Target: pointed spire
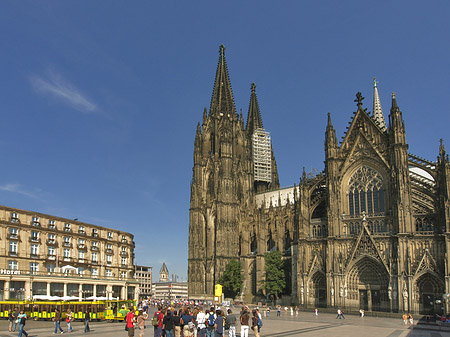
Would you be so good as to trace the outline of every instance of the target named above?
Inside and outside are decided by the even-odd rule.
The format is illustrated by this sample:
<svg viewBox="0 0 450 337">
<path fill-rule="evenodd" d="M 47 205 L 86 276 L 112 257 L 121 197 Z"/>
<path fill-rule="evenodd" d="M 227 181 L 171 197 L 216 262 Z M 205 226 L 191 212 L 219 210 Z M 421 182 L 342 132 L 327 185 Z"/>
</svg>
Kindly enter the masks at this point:
<svg viewBox="0 0 450 337">
<path fill-rule="evenodd" d="M 386 125 L 381 105 L 377 87 L 377 82 L 375 77 L 373 78 L 374 82 L 373 84 L 374 88 L 373 107 L 373 118 L 374 120 L 378 125 L 382 131 L 386 131 Z"/>
<path fill-rule="evenodd" d="M 444 159 L 445 157 L 445 153 L 446 153 L 442 137 L 440 140 L 440 146 L 439 151 L 440 157 Z"/>
<path fill-rule="evenodd" d="M 196 134 L 194 144 L 195 147 L 200 147 L 201 143 L 200 138 L 201 140 L 201 127 L 199 122 L 197 125 L 197 127 Z"/>
<path fill-rule="evenodd" d="M 207 109 L 205 106 L 203 113 L 203 125 L 206 125 L 207 119 Z"/>
<path fill-rule="evenodd" d="M 255 83 L 251 83 L 251 94 L 249 108 L 248 113 L 246 130 L 247 130 L 249 136 L 252 136 L 255 130 L 261 128 L 263 128 L 263 125 L 256 93 L 256 87 Z"/>
<path fill-rule="evenodd" d="M 222 114 L 231 118 L 235 119 L 236 113 L 233 95 L 226 62 L 225 57 L 225 48 L 222 43 L 219 50 L 219 59 L 216 74 L 215 82 L 212 95 L 210 110 L 210 114 L 212 114 L 215 116 Z"/>
<path fill-rule="evenodd" d="M 335 130 L 332 124 L 331 118 L 331 114 L 329 112 L 328 115 L 328 122 L 326 132 L 325 146 L 326 150 L 328 156 L 332 154 L 331 152 L 335 153 L 334 149 L 336 149 L 338 145 Z M 332 151 L 330 150 L 333 149 Z"/>
<path fill-rule="evenodd" d="M 402 114 L 397 104 L 395 93 L 392 93 L 392 104 L 389 117 L 389 129 L 392 134 L 394 138 L 394 143 L 399 143 L 406 144 L 405 132 L 405 128 L 403 119 Z"/>
<path fill-rule="evenodd" d="M 396 100 L 395 92 L 392 92 L 392 104 L 391 109 L 395 108 L 399 108 L 398 107 Z"/>
</svg>

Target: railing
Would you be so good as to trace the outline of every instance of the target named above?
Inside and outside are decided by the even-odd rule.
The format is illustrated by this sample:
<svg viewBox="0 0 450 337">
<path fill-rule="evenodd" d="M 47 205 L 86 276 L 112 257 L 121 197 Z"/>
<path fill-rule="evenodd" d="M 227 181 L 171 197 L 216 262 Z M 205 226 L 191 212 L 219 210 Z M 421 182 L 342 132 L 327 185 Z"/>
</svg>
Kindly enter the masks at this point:
<svg viewBox="0 0 450 337">
<path fill-rule="evenodd" d="M 19 234 L 14 234 L 8 233 L 7 235 L 7 239 L 18 240 L 20 240 L 20 238 Z"/>
<path fill-rule="evenodd" d="M 367 227 L 372 235 L 381 236 L 388 236 L 392 234 L 392 217 L 387 216 L 383 213 L 377 213 L 375 214 L 370 214 L 363 217 L 362 215 L 350 216 L 345 216 L 342 220 L 344 224 L 344 236 L 357 236 L 361 232 L 363 221 Z"/>
</svg>

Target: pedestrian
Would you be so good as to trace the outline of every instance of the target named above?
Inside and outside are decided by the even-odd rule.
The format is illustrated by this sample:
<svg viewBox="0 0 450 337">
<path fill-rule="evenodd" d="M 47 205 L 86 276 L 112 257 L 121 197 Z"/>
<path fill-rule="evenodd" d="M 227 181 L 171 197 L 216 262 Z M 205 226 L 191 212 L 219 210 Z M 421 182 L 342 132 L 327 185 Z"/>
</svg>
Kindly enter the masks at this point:
<svg viewBox="0 0 450 337">
<path fill-rule="evenodd" d="M 193 331 L 194 327 L 193 320 L 193 316 L 192 316 L 189 308 L 187 308 L 184 313 L 181 317 L 181 323 L 183 326 L 183 336 L 185 337 L 189 337 L 193 336 Z"/>
<path fill-rule="evenodd" d="M 159 305 L 158 304 L 157 310 L 154 315 L 153 318 L 152 324 L 154 327 L 154 337 L 162 337 L 162 328 L 163 320 L 164 316 L 162 312 L 162 307 Z M 156 323 L 153 323 L 153 321 L 156 321 Z"/>
<path fill-rule="evenodd" d="M 174 337 L 173 333 L 174 325 L 173 321 L 172 314 L 171 310 L 167 310 L 167 311 L 163 319 L 163 328 L 166 337 Z"/>
<path fill-rule="evenodd" d="M 241 331 L 241 337 L 248 337 L 249 323 L 250 317 L 248 311 L 247 312 L 246 308 L 240 317 Z"/>
<path fill-rule="evenodd" d="M 198 337 L 206 337 L 206 315 L 203 311 L 203 307 L 199 307 L 199 311 L 196 318 L 197 325 L 198 331 Z"/>
<path fill-rule="evenodd" d="M 214 337 L 215 324 L 216 316 L 214 311 L 214 307 L 211 307 L 207 314 L 206 315 L 206 337 Z"/>
<path fill-rule="evenodd" d="M 216 311 L 215 330 L 215 337 L 223 337 L 224 329 L 224 315 L 222 310 L 218 310 Z"/>
<path fill-rule="evenodd" d="M 69 333 L 73 331 L 73 329 L 71 325 L 73 319 L 73 315 L 71 310 L 69 308 L 66 312 L 67 331 Z"/>
<path fill-rule="evenodd" d="M 228 337 L 236 337 L 236 316 L 233 314 L 231 309 L 228 309 L 227 312 L 228 315 L 226 317 L 225 324 L 226 330 L 228 327 Z"/>
<path fill-rule="evenodd" d="M 341 316 L 344 320 L 345 319 L 344 312 L 345 311 L 341 310 Z"/>
<path fill-rule="evenodd" d="M 28 333 L 24 330 L 24 327 L 26 323 L 27 317 L 23 310 L 20 310 L 18 317 L 19 322 L 18 323 L 18 330 L 19 332 L 18 337 L 22 337 L 22 333 L 23 335 L 24 333 L 25 337 L 28 337 Z"/>
<path fill-rule="evenodd" d="M 176 310 L 175 309 L 173 317 L 174 329 L 174 337 L 181 337 L 181 310 L 178 311 Z"/>
<path fill-rule="evenodd" d="M 19 312 L 18 308 L 15 308 L 14 310 L 13 317 L 14 319 L 13 330 L 11 331 L 15 332 L 16 330 L 16 328 L 18 324 L 18 318 Z"/>
<path fill-rule="evenodd" d="M 277 308 L 277 316 L 280 317 L 281 316 L 281 312 L 282 310 L 280 305 L 278 305 Z"/>
<path fill-rule="evenodd" d="M 318 316 L 318 310 L 319 309 L 315 308 L 315 316 Z"/>
<path fill-rule="evenodd" d="M 337 315 L 336 319 L 342 319 L 342 311 L 339 309 L 337 309 Z"/>
<path fill-rule="evenodd" d="M 294 308 L 292 307 L 290 307 L 290 313 L 292 317 L 294 313 Z"/>
<path fill-rule="evenodd" d="M 7 331 L 11 332 L 13 331 L 13 327 L 15 319 L 14 316 L 14 311 L 9 311 L 8 316 L 9 325 L 8 329 L 10 329 Z"/>
<path fill-rule="evenodd" d="M 407 325 L 408 321 L 408 316 L 405 312 L 402 316 L 404 324 L 405 325 Z"/>
<path fill-rule="evenodd" d="M 270 315 L 270 307 L 267 307 L 267 317 L 271 316 Z"/>
<path fill-rule="evenodd" d="M 295 311 L 297 317 L 299 314 L 299 307 L 297 306 L 295 306 Z"/>
<path fill-rule="evenodd" d="M 198 308 L 196 307 L 195 306 L 193 312 L 192 310 L 192 314 L 193 320 L 192 321 L 193 333 L 194 337 L 197 337 L 198 333 L 198 330 L 196 326 L 196 321 L 197 315 L 199 312 Z"/>
<path fill-rule="evenodd" d="M 411 313 L 409 313 L 408 316 L 409 324 L 412 325 L 414 324 L 413 317 Z"/>
<path fill-rule="evenodd" d="M 88 309 L 86 308 L 84 315 L 85 315 L 84 318 L 84 333 L 90 332 L 89 322 L 90 320 L 90 313 Z"/>
<path fill-rule="evenodd" d="M 255 337 L 260 337 L 259 330 L 259 325 L 258 323 L 259 319 L 258 314 L 256 310 L 253 310 L 252 313 L 252 329 L 255 335 Z"/>
<path fill-rule="evenodd" d="M 139 337 L 143 337 L 144 336 L 145 328 L 145 322 L 148 318 L 148 316 L 146 312 L 145 312 L 143 308 L 141 308 L 138 313 L 137 322 L 139 330 Z"/>
<path fill-rule="evenodd" d="M 129 306 L 129 311 L 126 316 L 126 326 L 128 333 L 128 337 L 134 337 L 135 333 L 135 329 L 134 325 L 135 321 L 135 315 L 133 306 Z"/>
<path fill-rule="evenodd" d="M 363 309 L 360 309 L 359 311 L 361 319 L 363 316 L 364 318 L 365 313 Z"/>
<path fill-rule="evenodd" d="M 54 334 L 57 334 L 59 328 L 60 333 L 63 334 L 63 329 L 62 329 L 60 324 L 61 318 L 61 313 L 57 307 L 55 310 L 55 314 L 54 318 L 55 326 Z"/>
</svg>

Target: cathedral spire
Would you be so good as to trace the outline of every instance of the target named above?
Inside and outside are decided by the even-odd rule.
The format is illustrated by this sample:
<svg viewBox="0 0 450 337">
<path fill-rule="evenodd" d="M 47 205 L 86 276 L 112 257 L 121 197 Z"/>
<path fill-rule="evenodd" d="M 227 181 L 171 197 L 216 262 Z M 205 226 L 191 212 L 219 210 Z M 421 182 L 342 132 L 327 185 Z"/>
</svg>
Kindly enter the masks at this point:
<svg viewBox="0 0 450 337">
<path fill-rule="evenodd" d="M 406 144 L 405 132 L 405 128 L 403 119 L 402 114 L 397 104 L 395 93 L 392 93 L 392 104 L 389 117 L 389 128 L 394 138 L 394 142 L 397 143 Z"/>
<path fill-rule="evenodd" d="M 224 116 L 222 115 L 228 116 L 234 119 L 236 115 L 234 100 L 225 57 L 225 48 L 222 43 L 219 50 L 219 59 L 216 73 L 215 82 L 212 95 L 210 110 L 210 114 L 217 116 L 217 115 Z"/>
<path fill-rule="evenodd" d="M 327 157 L 331 157 L 335 155 L 336 155 L 336 150 L 338 146 L 335 129 L 334 128 L 331 119 L 331 115 L 332 114 L 328 113 L 328 122 L 326 131 L 325 148 L 327 156 Z"/>
<path fill-rule="evenodd" d="M 375 77 L 372 79 L 374 80 L 373 84 L 374 88 L 373 107 L 373 118 L 376 123 L 380 127 L 382 131 L 386 131 L 386 125 L 382 109 L 378 92 L 377 86 L 378 80 L 377 82 Z"/>
<path fill-rule="evenodd" d="M 247 130 L 249 136 L 252 136 L 255 130 L 263 127 L 262 119 L 256 94 L 256 87 L 255 83 L 251 83 L 251 94 L 249 108 L 248 113 L 246 130 Z"/>
</svg>

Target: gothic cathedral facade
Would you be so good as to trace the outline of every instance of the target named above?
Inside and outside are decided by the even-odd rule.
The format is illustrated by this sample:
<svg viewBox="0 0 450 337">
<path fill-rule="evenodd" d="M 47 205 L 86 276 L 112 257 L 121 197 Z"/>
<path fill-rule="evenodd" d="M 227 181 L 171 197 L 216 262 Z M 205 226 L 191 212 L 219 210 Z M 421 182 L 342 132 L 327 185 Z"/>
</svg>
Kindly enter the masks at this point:
<svg viewBox="0 0 450 337">
<path fill-rule="evenodd" d="M 302 174 L 299 185 L 281 189 L 269 134 L 264 128 L 254 85 L 252 83 L 247 121 L 236 111 L 225 56 L 225 48 L 221 46 L 210 108 L 204 110 L 202 124 L 198 124 L 195 137 L 193 176 L 191 187 L 188 267 L 188 292 L 191 299 L 212 298 L 215 285 L 232 258 L 241 260 L 243 277 L 242 296 L 249 302 L 265 296 L 260 282 L 264 280 L 264 255 L 270 250 L 279 250 L 289 263 L 288 288 L 291 303 L 305 307 L 338 307 L 352 310 L 427 313 L 448 311 L 447 295 L 450 289 L 448 265 L 450 244 L 450 164 L 442 140 L 436 162 L 423 159 L 409 153 L 402 113 L 393 94 L 388 124 L 384 120 L 375 80 L 373 112 L 369 113 L 363 106 L 361 93 L 357 93 L 357 107 L 342 142 L 338 143 L 329 113 L 325 136 L 325 170 L 316 174 Z"/>
</svg>

